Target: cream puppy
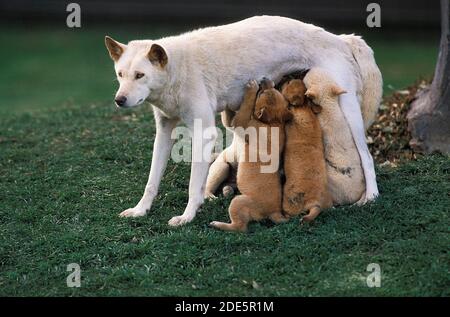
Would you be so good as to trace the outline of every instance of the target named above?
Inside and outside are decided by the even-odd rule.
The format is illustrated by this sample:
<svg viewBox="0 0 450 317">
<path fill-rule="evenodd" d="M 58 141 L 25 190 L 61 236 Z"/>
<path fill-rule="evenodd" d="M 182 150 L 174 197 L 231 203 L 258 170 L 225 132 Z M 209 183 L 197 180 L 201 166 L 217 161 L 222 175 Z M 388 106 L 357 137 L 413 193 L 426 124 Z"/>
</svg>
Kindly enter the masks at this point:
<svg viewBox="0 0 450 317">
<path fill-rule="evenodd" d="M 328 180 L 328 188 L 333 200 L 333 205 L 340 205 L 358 202 L 361 198 L 365 191 L 365 184 L 363 171 L 359 155 L 349 127 L 341 110 L 339 104 L 339 95 L 346 93 L 343 89 L 338 86 L 326 70 L 318 68 L 312 68 L 304 78 L 304 82 L 307 89 L 306 96 L 312 99 L 314 103 L 318 104 L 322 107 L 322 111 L 318 116 L 319 122 L 322 127 Z"/>
</svg>

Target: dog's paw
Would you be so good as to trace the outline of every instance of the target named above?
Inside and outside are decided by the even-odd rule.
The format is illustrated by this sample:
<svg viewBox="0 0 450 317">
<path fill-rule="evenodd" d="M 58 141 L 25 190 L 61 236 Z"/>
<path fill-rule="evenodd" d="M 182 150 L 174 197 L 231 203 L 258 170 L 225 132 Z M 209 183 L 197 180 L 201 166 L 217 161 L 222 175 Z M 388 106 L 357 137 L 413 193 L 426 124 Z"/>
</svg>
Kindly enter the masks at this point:
<svg viewBox="0 0 450 317">
<path fill-rule="evenodd" d="M 358 206 L 362 206 L 368 203 L 370 203 L 374 201 L 378 197 L 378 193 L 370 193 L 368 194 L 366 193 L 362 195 L 362 196 L 354 205 Z"/>
<path fill-rule="evenodd" d="M 246 85 L 246 87 L 247 91 L 251 92 L 255 92 L 256 93 L 259 88 L 259 85 L 257 81 L 255 80 L 250 80 Z"/>
<path fill-rule="evenodd" d="M 378 197 L 379 196 L 379 192 L 377 190 L 376 192 L 366 193 L 366 196 L 367 202 L 371 202 L 375 201 Z"/>
<path fill-rule="evenodd" d="M 119 214 L 120 217 L 139 217 L 144 216 L 146 215 L 146 211 L 144 209 L 143 211 L 139 209 L 134 208 L 130 208 L 124 211 Z"/>
<path fill-rule="evenodd" d="M 192 221 L 193 220 L 185 216 L 181 215 L 182 216 L 176 216 L 170 219 L 168 223 L 169 226 L 176 227 L 181 226 Z"/>
</svg>

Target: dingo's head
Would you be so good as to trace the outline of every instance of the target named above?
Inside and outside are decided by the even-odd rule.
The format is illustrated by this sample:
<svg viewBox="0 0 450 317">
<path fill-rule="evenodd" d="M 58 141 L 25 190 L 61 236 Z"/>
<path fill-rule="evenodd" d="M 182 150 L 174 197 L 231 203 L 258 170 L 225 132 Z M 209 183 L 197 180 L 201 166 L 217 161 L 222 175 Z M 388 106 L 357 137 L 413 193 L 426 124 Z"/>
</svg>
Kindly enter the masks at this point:
<svg viewBox="0 0 450 317">
<path fill-rule="evenodd" d="M 141 104 L 146 100 L 153 101 L 157 100 L 167 80 L 168 75 L 167 70 L 168 57 L 166 51 L 159 45 L 150 41 L 134 41 L 130 42 L 126 45 L 118 42 L 107 36 L 105 36 L 105 43 L 110 55 L 113 60 L 116 73 L 120 86 L 115 96 L 115 102 L 118 107 L 129 108 Z"/>
</svg>

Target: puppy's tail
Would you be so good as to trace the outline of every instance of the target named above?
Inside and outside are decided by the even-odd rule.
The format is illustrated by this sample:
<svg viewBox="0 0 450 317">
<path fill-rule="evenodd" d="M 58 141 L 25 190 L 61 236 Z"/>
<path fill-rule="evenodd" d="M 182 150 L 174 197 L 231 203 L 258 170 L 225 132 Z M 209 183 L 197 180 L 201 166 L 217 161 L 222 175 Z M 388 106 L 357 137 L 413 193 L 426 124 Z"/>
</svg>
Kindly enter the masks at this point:
<svg viewBox="0 0 450 317">
<path fill-rule="evenodd" d="M 382 88 L 383 82 L 381 73 L 376 63 L 372 49 L 367 44 L 360 36 L 343 34 L 339 36 L 350 46 L 354 58 L 359 66 L 359 70 L 362 80 L 363 85 L 362 94 L 362 113 L 366 131 L 374 121 L 378 111 L 382 96 Z"/>
</svg>

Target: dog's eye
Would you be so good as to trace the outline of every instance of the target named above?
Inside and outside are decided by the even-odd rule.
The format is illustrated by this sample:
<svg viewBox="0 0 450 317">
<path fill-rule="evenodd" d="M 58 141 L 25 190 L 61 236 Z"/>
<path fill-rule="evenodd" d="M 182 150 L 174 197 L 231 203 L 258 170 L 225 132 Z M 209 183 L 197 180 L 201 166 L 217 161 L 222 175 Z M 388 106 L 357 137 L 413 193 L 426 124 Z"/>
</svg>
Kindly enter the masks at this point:
<svg viewBox="0 0 450 317">
<path fill-rule="evenodd" d="M 118 76 L 121 77 L 122 77 L 122 72 L 118 72 Z"/>
<path fill-rule="evenodd" d="M 135 79 L 139 79 L 145 76 L 144 75 L 144 74 L 139 72 L 137 74 L 136 72 Z"/>
</svg>

